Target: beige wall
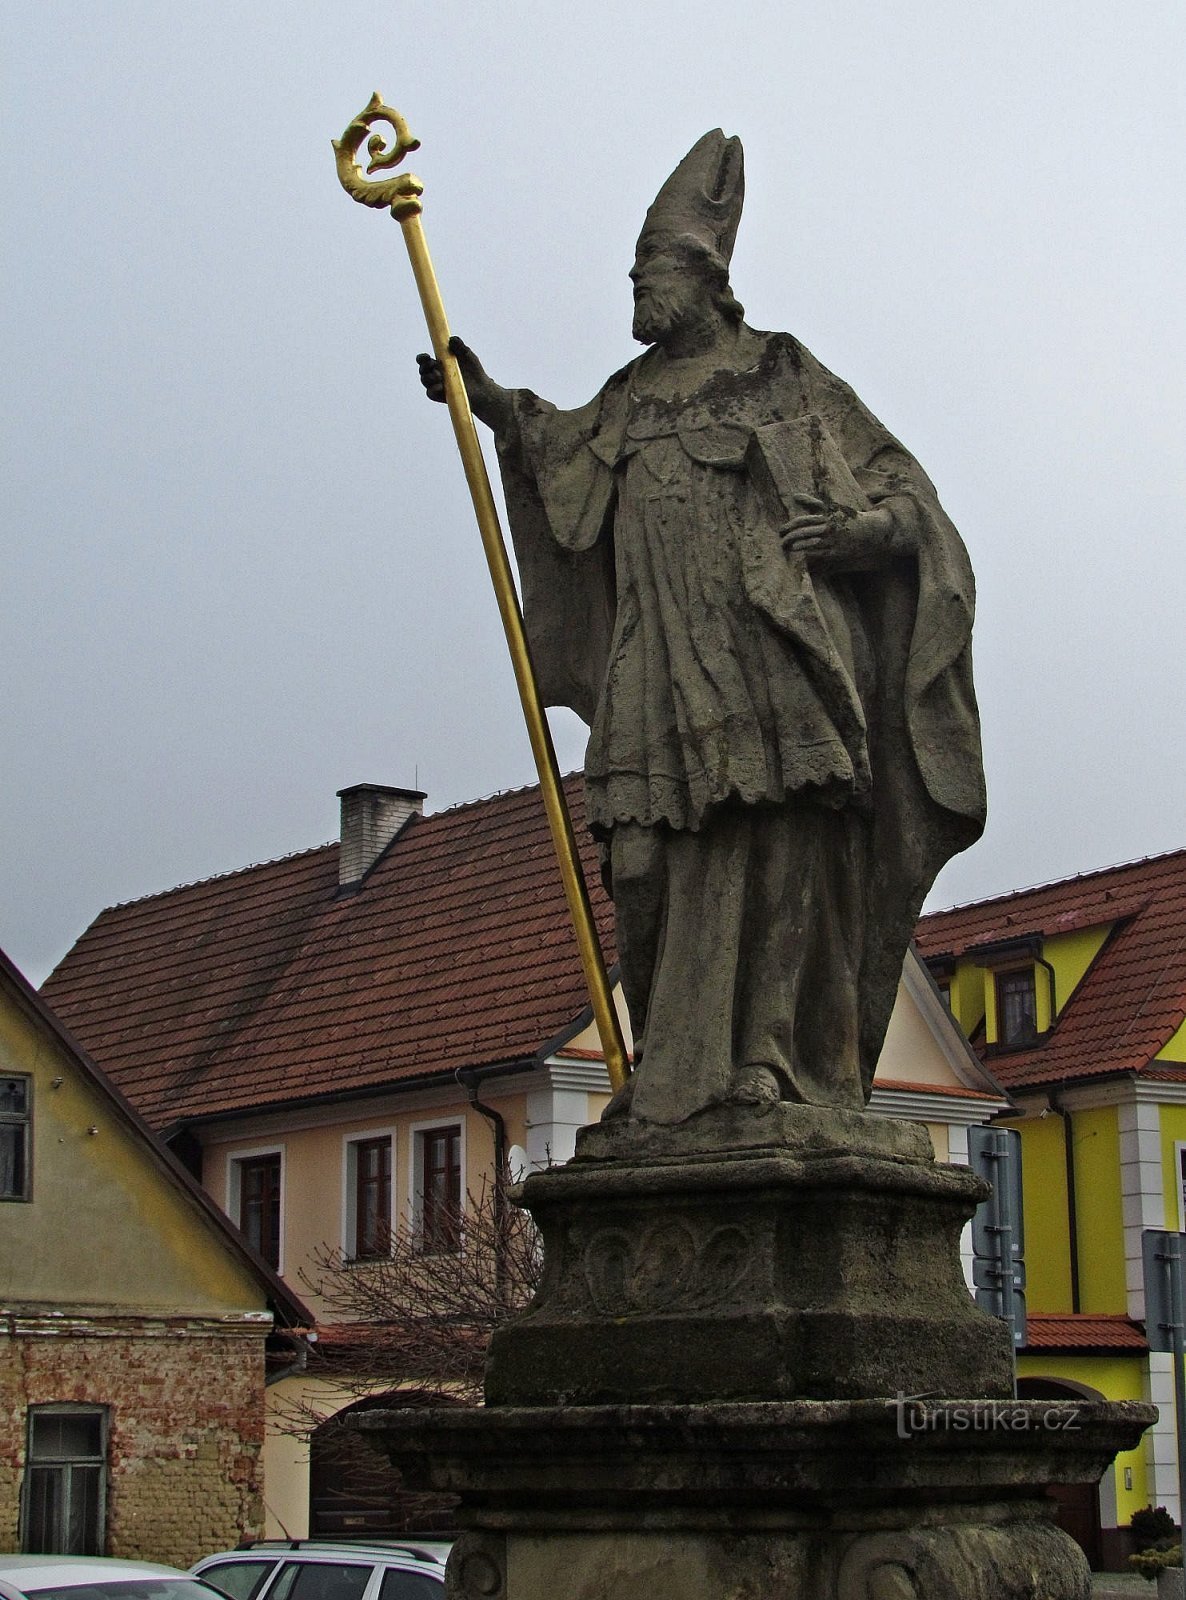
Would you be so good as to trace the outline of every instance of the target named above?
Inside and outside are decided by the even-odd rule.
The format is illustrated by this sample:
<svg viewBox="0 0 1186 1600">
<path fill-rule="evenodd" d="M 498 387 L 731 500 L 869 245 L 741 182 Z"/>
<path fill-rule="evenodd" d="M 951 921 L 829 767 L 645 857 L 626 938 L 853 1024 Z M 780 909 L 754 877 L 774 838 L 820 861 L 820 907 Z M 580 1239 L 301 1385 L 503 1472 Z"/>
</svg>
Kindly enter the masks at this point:
<svg viewBox="0 0 1186 1600">
<path fill-rule="evenodd" d="M 5 1203 L 0 1214 L 0 1295 L 6 1303 L 109 1307 L 184 1315 L 266 1313 L 265 1293 L 231 1246 L 154 1160 L 143 1139 L 126 1124 L 111 1101 L 37 1020 L 0 990 L 0 1072 L 32 1076 L 32 1184 L 30 1201 Z"/>
<path fill-rule="evenodd" d="M 455 1123 L 461 1127 L 463 1170 L 466 1188 L 477 1195 L 493 1167 L 493 1130 L 488 1120 L 459 1098 L 420 1096 L 420 1103 L 408 1108 L 403 1102 L 379 1098 L 365 1110 L 340 1106 L 281 1118 L 259 1118 L 220 1128 L 204 1145 L 203 1182 L 210 1195 L 234 1217 L 236 1206 L 234 1162 L 253 1153 L 277 1149 L 282 1155 L 282 1225 L 280 1270 L 318 1317 L 324 1320 L 328 1312 L 301 1273 L 313 1274 L 313 1260 L 319 1249 L 347 1249 L 349 1227 L 347 1181 L 350 1142 L 389 1134 L 393 1142 L 393 1225 L 412 1215 L 414 1189 L 418 1187 L 416 1152 L 417 1134 L 426 1129 Z M 525 1092 L 500 1097 L 489 1082 L 480 1089 L 480 1098 L 505 1118 L 508 1144 L 526 1144 Z"/>
<path fill-rule="evenodd" d="M 900 983 L 883 1049 L 874 1078 L 958 1087 L 959 1082 L 932 1029 L 905 983 Z"/>
</svg>

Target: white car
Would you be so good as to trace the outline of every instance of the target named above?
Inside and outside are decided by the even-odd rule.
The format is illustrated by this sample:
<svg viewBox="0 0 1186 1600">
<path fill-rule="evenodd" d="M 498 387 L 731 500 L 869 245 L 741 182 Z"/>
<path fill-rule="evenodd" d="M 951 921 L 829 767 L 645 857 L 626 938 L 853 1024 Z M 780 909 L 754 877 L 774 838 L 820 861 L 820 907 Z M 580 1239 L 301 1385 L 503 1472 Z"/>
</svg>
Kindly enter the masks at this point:
<svg viewBox="0 0 1186 1600">
<path fill-rule="evenodd" d="M 190 1571 L 220 1591 L 225 1600 L 443 1600 L 447 1544 L 410 1542 L 351 1543 L 307 1540 L 260 1541 L 238 1549 L 202 1559 Z"/>
<path fill-rule="evenodd" d="M 159 1564 L 113 1558 L 31 1554 L 27 1555 L 0 1555 L 0 1600 L 223 1600 L 221 1594 L 183 1571 Z"/>
</svg>

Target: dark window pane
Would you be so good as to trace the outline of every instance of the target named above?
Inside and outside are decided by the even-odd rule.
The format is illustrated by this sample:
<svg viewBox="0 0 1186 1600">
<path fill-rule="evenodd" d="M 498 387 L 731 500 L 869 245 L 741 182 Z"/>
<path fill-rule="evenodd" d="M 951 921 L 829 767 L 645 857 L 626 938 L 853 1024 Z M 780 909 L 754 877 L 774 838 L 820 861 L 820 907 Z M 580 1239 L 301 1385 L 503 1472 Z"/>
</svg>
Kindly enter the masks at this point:
<svg viewBox="0 0 1186 1600">
<path fill-rule="evenodd" d="M 300 1569 L 294 1564 L 288 1562 L 282 1570 L 268 1592 L 268 1600 L 290 1600 L 291 1591 Z"/>
<path fill-rule="evenodd" d="M 0 1199 L 24 1199 L 26 1195 L 26 1129 L 21 1125 L 0 1123 Z"/>
<path fill-rule="evenodd" d="M 28 1079 L 24 1077 L 0 1077 L 0 1115 L 7 1114 L 22 1117 L 28 1113 Z"/>
<path fill-rule="evenodd" d="M 290 1593 L 290 1600 L 360 1600 L 373 1570 L 372 1565 L 317 1562 L 299 1566 Z"/>
<path fill-rule="evenodd" d="M 388 1255 L 390 1247 L 391 1187 L 391 1138 L 359 1141 L 355 1148 L 355 1255 L 364 1259 Z"/>
<path fill-rule="evenodd" d="M 99 1466 L 62 1465 L 51 1467 L 30 1467 L 28 1477 L 28 1506 L 24 1544 L 27 1553 L 48 1553 L 68 1555 L 100 1555 L 100 1517 L 103 1469 Z"/>
<path fill-rule="evenodd" d="M 206 1569 L 201 1575 L 202 1581 L 212 1585 L 233 1600 L 253 1600 L 266 1578 L 275 1567 L 276 1562 L 258 1561 L 246 1561 L 226 1562 Z"/>
<path fill-rule="evenodd" d="M 1001 1044 L 1017 1044 L 1029 1042 L 1036 1038 L 1036 996 L 1033 969 L 1022 971 L 998 974 L 997 981 L 998 1035 Z"/>
<path fill-rule="evenodd" d="M 460 1243 L 459 1225 L 461 1196 L 460 1146 L 460 1129 L 455 1127 L 425 1131 L 422 1135 L 423 1180 L 421 1230 L 423 1247 L 427 1250 L 446 1251 L 456 1250 Z"/>
<path fill-rule="evenodd" d="M 0 1200 L 27 1200 L 29 1195 L 30 1079 L 24 1076 L 0 1076 Z"/>
<path fill-rule="evenodd" d="M 240 1227 L 248 1241 L 272 1268 L 278 1268 L 280 1255 L 280 1214 L 281 1156 L 277 1153 L 240 1161 Z"/>
<path fill-rule="evenodd" d="M 392 1569 L 385 1573 L 381 1587 L 380 1600 L 443 1600 L 443 1579 L 426 1573 L 403 1571 Z"/>
<path fill-rule="evenodd" d="M 101 1483 L 101 1469 L 98 1465 L 86 1466 L 75 1466 L 68 1468 L 68 1495 L 67 1548 L 71 1553 L 88 1554 L 101 1554 L 98 1544 L 99 1516 L 99 1498 Z"/>
<path fill-rule="evenodd" d="M 27 1553 L 53 1553 L 56 1549 L 55 1531 L 62 1525 L 62 1508 L 65 1486 L 63 1469 L 31 1467 L 27 1474 L 27 1489 L 26 1530 L 23 1545 Z"/>
<path fill-rule="evenodd" d="M 30 1448 L 31 1459 L 39 1461 L 52 1460 L 99 1458 L 102 1451 L 102 1418 L 100 1413 L 44 1412 L 33 1412 L 31 1419 Z"/>
</svg>

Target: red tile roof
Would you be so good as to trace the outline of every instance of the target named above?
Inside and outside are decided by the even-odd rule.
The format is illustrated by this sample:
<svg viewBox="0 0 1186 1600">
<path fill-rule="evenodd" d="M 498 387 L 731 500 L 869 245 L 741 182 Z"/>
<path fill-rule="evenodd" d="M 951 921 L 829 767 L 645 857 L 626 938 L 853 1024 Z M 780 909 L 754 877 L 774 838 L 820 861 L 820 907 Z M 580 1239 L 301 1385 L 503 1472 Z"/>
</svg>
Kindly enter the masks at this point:
<svg viewBox="0 0 1186 1600">
<path fill-rule="evenodd" d="M 1008 1090 L 1118 1073 L 1163 1074 L 1167 1063 L 1150 1064 L 1186 1018 L 1186 850 L 1181 850 L 929 915 L 920 920 L 916 937 L 923 959 L 947 955 L 959 956 L 980 944 L 1033 934 L 1046 937 L 1081 928 L 1110 926 L 1109 936 L 1072 996 L 1060 996 L 1056 1027 L 1034 1046 L 992 1053 L 992 1073 Z"/>
<path fill-rule="evenodd" d="M 1030 1350 L 1060 1350 L 1133 1351 L 1148 1352 L 1148 1343 L 1140 1324 L 1125 1316 L 1076 1313 L 1057 1314 L 1032 1312 L 1027 1315 L 1025 1349 Z"/>
<path fill-rule="evenodd" d="M 874 1086 L 877 1090 L 900 1091 L 986 1101 L 995 1104 L 1002 1103 L 1002 1095 L 950 1083 L 900 1080 L 876 1076 Z"/>
<path fill-rule="evenodd" d="M 150 1124 L 161 1128 L 183 1119 L 230 1112 L 528 1058 L 572 1024 L 586 1006 L 586 994 L 538 788 L 505 793 L 410 822 L 355 893 L 338 896 L 336 843 L 103 911 L 51 975 L 41 992 Z M 603 947 L 612 962 L 612 910 L 599 885 L 595 848 L 585 837 L 581 780 L 565 781 Z"/>
</svg>

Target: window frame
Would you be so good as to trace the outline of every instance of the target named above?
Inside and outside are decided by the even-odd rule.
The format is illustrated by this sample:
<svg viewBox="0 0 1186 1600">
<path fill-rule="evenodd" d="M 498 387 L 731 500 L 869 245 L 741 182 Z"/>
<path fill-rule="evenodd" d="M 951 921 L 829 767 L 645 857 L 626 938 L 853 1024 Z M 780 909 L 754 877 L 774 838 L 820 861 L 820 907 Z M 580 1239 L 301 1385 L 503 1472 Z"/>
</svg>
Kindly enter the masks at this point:
<svg viewBox="0 0 1186 1600">
<path fill-rule="evenodd" d="M 993 970 L 996 1045 L 1007 1050 L 1025 1048 L 1036 1043 L 1039 1037 L 1037 983 L 1035 963 L 1012 965 Z M 1032 1002 L 1032 1032 L 1015 1037 L 1007 1037 L 1005 1031 L 1005 1010 L 1003 988 L 1010 980 L 1027 979 L 1029 992 Z"/>
<path fill-rule="evenodd" d="M 460 1253 L 463 1241 L 460 1235 L 441 1249 L 428 1240 L 425 1227 L 426 1201 L 425 1179 L 426 1175 L 427 1139 L 433 1135 L 447 1132 L 456 1135 L 458 1183 L 458 1213 L 464 1208 L 466 1192 L 466 1126 L 464 1118 L 455 1116 L 415 1122 L 409 1130 L 412 1156 L 409 1165 L 409 1214 L 412 1220 L 417 1249 L 426 1254 Z"/>
<path fill-rule="evenodd" d="M 33 1108 L 34 1104 L 33 1075 L 28 1073 L 0 1071 L 0 1080 L 22 1081 L 25 1086 L 25 1110 L 18 1114 L 0 1110 L 0 1127 L 15 1127 L 21 1130 L 21 1179 L 20 1192 L 0 1193 L 0 1203 L 28 1204 L 32 1199 Z"/>
<path fill-rule="evenodd" d="M 23 1472 L 19 1500 L 19 1541 L 22 1554 L 103 1555 L 106 1551 L 107 1507 L 109 1476 L 110 1407 L 103 1404 L 53 1401 L 30 1404 L 26 1408 Z M 35 1471 L 61 1471 L 64 1475 L 59 1523 L 68 1528 L 74 1473 L 76 1469 L 97 1470 L 98 1486 L 92 1549 L 36 1551 L 29 1549 L 32 1538 L 31 1521 L 33 1514 L 33 1475 Z M 40 1417 L 65 1416 L 95 1418 L 99 1425 L 99 1445 L 96 1454 L 38 1458 L 34 1452 L 34 1424 Z M 54 1543 L 63 1544 L 69 1540 L 59 1539 Z"/>
<path fill-rule="evenodd" d="M 343 1136 L 341 1249 L 346 1262 L 361 1264 L 389 1259 L 396 1226 L 397 1130 L 390 1126 L 353 1132 Z M 387 1225 L 389 1232 L 389 1242 L 386 1250 L 363 1254 L 359 1253 L 360 1221 L 359 1155 L 361 1148 L 387 1143 L 389 1166 L 387 1177 Z"/>
<path fill-rule="evenodd" d="M 277 1260 L 273 1264 L 261 1248 L 257 1252 L 278 1274 L 282 1274 L 286 1251 L 285 1223 L 286 1205 L 287 1159 L 286 1148 L 282 1143 L 235 1150 L 227 1154 L 227 1195 L 226 1212 L 252 1248 L 256 1248 L 248 1238 L 243 1222 L 243 1172 L 251 1163 L 278 1157 L 279 1165 L 279 1180 L 277 1190 Z"/>
</svg>

